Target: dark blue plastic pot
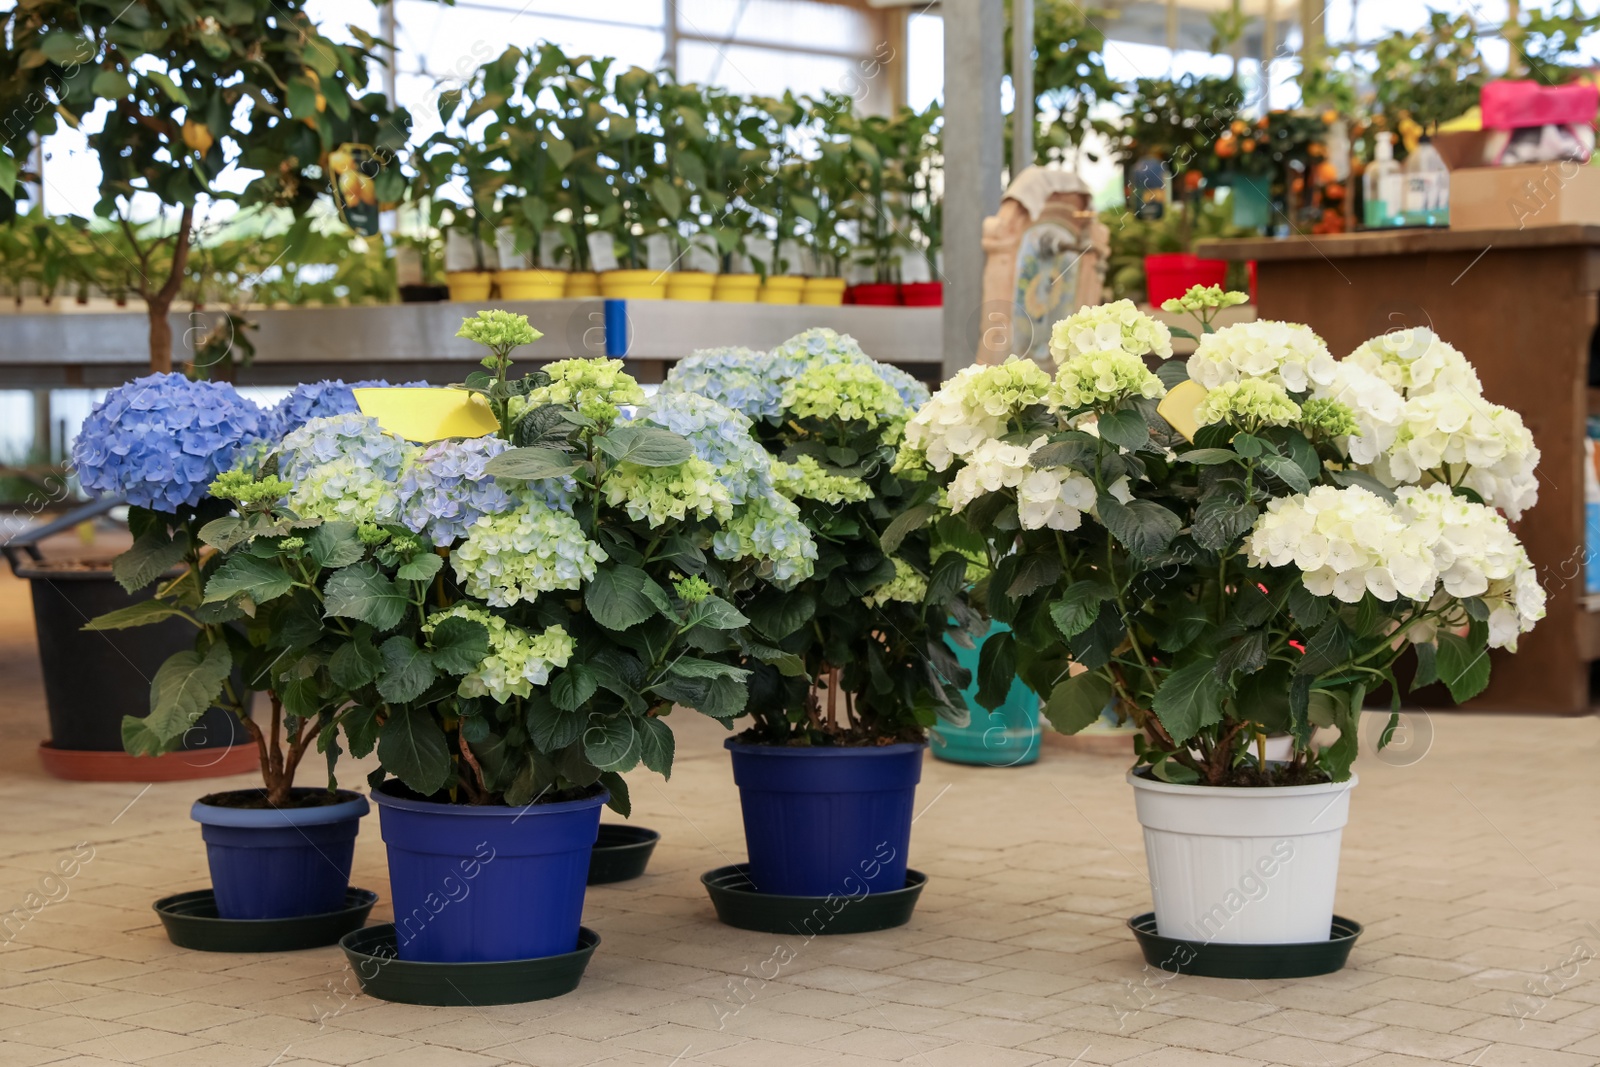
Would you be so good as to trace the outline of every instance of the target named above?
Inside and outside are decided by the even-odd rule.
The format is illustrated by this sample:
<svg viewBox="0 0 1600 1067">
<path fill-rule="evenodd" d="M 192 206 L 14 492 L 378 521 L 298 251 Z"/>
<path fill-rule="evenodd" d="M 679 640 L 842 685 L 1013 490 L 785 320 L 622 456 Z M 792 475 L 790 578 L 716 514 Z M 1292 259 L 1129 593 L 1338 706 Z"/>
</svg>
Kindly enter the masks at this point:
<svg viewBox="0 0 1600 1067">
<path fill-rule="evenodd" d="M 724 743 L 732 755 L 734 778 L 740 792 L 749 859 L 748 877 L 759 893 L 818 897 L 892 891 L 904 889 L 915 791 L 921 772 L 924 743 L 902 743 L 872 747 L 798 747 L 746 744 L 731 738 Z"/>
<path fill-rule="evenodd" d="M 533 959 L 573 952 L 579 945 L 579 928 L 592 851 L 598 834 L 600 810 L 609 797 L 604 791 L 586 799 L 521 807 L 456 805 L 413 799 L 389 792 L 392 782 L 372 793 L 380 812 L 380 830 L 387 849 L 397 948 L 400 960 L 433 963 L 490 962 Z"/>
<path fill-rule="evenodd" d="M 202 826 L 219 918 L 246 920 L 277 919 L 331 913 L 344 908 L 359 820 L 370 810 L 367 798 L 349 791 L 340 791 L 341 803 L 306 808 L 234 808 L 195 802 L 190 816 Z M 293 796 L 306 796 L 320 790 L 294 789 Z M 265 790 L 240 791 L 260 796 Z"/>
</svg>

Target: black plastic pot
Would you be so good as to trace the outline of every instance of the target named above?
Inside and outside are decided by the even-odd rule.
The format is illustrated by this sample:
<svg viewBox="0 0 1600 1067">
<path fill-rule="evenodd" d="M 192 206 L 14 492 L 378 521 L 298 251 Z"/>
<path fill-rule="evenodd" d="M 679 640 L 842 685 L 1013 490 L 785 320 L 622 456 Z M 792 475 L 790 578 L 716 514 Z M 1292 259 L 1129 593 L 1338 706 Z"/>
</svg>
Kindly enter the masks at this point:
<svg viewBox="0 0 1600 1067">
<path fill-rule="evenodd" d="M 149 592 L 129 596 L 107 570 L 31 561 L 13 566 L 18 577 L 29 580 L 53 747 L 66 750 L 122 751 L 121 723 L 125 714 L 143 718 L 149 713 L 150 681 L 169 655 L 193 647 L 195 628 L 179 618 L 147 626 L 107 632 L 84 632 L 82 626 L 95 617 L 149 598 Z M 184 738 L 184 749 L 208 749 L 252 741 L 232 713 L 214 707 L 202 715 Z"/>
</svg>

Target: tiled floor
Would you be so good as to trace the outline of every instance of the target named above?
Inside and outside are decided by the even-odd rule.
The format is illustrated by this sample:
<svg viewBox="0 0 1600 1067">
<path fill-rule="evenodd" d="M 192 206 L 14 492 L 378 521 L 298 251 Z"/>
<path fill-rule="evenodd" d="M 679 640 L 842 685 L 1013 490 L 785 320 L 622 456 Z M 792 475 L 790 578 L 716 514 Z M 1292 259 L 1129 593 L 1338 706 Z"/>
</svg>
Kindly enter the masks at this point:
<svg viewBox="0 0 1600 1067">
<path fill-rule="evenodd" d="M 54 898 L 0 946 L 0 1067 L 134 1063 L 163 1067 L 254 1067 L 358 1063 L 396 1067 L 617 1064 L 799 1067 L 806 1064 L 1024 1067 L 1045 1063 L 1198 1067 L 1468 1064 L 1493 1067 L 1600 1064 L 1600 765 L 1600 725 L 1593 720 L 1432 715 L 1406 751 L 1363 760 L 1346 836 L 1337 910 L 1367 924 L 1347 970 L 1321 979 L 1249 983 L 1146 972 L 1123 920 L 1149 907 L 1141 840 L 1121 759 L 1048 749 L 1035 767 L 994 771 L 927 761 L 911 861 L 931 878 L 912 923 L 890 932 L 804 941 L 720 927 L 697 879 L 701 871 L 744 858 L 738 805 L 718 727 L 703 720 L 682 723 L 674 779 L 633 778 L 637 822 L 663 832 L 649 875 L 635 883 L 591 889 L 585 919 L 604 939 L 578 992 L 549 1002 L 480 1009 L 418 1008 L 361 997 L 337 948 L 263 956 L 199 954 L 170 946 L 148 906 L 158 896 L 206 885 L 203 850 L 187 806 L 212 784 L 69 784 L 44 777 L 32 751 L 45 725 L 24 591 L 7 576 L 0 592 L 0 919 L 37 891 Z M 354 883 L 387 893 L 384 857 L 373 815 L 357 843 Z M 48 883 L 44 876 L 81 841 L 94 849 L 74 878 Z M 795 957 L 773 974 L 780 944 Z"/>
</svg>

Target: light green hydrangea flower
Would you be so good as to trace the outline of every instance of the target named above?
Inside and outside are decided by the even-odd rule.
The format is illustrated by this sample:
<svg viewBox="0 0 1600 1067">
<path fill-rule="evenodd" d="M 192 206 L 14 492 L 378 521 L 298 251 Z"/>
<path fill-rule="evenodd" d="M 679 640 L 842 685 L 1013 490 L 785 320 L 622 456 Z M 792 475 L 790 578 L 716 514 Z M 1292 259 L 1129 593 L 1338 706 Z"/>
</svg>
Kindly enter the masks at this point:
<svg viewBox="0 0 1600 1067">
<path fill-rule="evenodd" d="M 603 424 L 609 424 L 617 418 L 620 406 L 642 404 L 646 398 L 638 383 L 623 370 L 623 361 L 614 359 L 569 359 L 548 364 L 543 369 L 552 379 L 551 384 L 533 389 L 527 395 L 523 404 L 513 408 L 513 417 L 528 408 L 550 403 L 574 406 L 582 414 Z"/>
<path fill-rule="evenodd" d="M 465 540 L 451 552 L 451 561 L 455 576 L 467 593 L 499 608 L 535 599 L 541 593 L 558 589 L 575 589 L 595 575 L 597 564 L 609 558 L 601 547 L 588 539 L 577 520 L 536 500 L 507 513 L 479 518 L 469 529 Z"/>
<path fill-rule="evenodd" d="M 1222 384 L 1210 390 L 1196 412 L 1197 422 L 1201 425 L 1229 423 L 1252 431 L 1266 426 L 1295 424 L 1301 417 L 1301 408 L 1289 396 L 1283 386 L 1265 379 L 1253 378 Z"/>
<path fill-rule="evenodd" d="M 502 310 L 484 310 L 465 320 L 455 336 L 481 344 L 502 355 L 521 345 L 532 343 L 543 336 L 541 332 L 531 327 L 526 316 Z"/>
<path fill-rule="evenodd" d="M 1137 357 L 1150 354 L 1163 358 L 1172 356 L 1171 334 L 1166 326 L 1138 309 L 1129 299 L 1083 308 L 1053 325 L 1049 349 L 1057 365 L 1087 354 L 1116 350 Z"/>
<path fill-rule="evenodd" d="M 869 366 L 861 364 L 836 363 L 812 366 L 785 384 L 782 404 L 793 416 L 865 422 L 870 428 L 883 425 L 892 429 L 891 437 L 898 437 L 899 428 L 909 413 L 899 394 Z"/>
<path fill-rule="evenodd" d="M 287 506 L 302 518 L 384 524 L 398 522 L 399 501 L 394 484 L 383 479 L 380 474 L 351 457 L 340 457 L 305 470 L 288 495 Z"/>
<path fill-rule="evenodd" d="M 529 697 L 533 686 L 547 684 L 551 670 L 567 666 L 575 650 L 575 641 L 561 626 L 553 625 L 536 634 L 515 626 L 500 617 L 473 605 L 461 603 L 448 610 L 431 614 L 423 626 L 423 632 L 430 635 L 445 619 L 457 617 L 480 623 L 488 630 L 489 653 L 477 669 L 462 678 L 457 691 L 461 697 L 486 697 L 503 702 L 515 696 Z"/>
<path fill-rule="evenodd" d="M 716 467 L 695 455 L 687 460 L 672 466 L 650 467 L 624 461 L 605 473 L 601 488 L 605 501 L 612 506 L 622 506 L 634 521 L 645 521 L 653 528 L 671 520 L 682 521 L 689 517 L 727 519 L 733 512 L 728 488 L 717 477 Z"/>
<path fill-rule="evenodd" d="M 1337 438 L 1358 434 L 1360 430 L 1354 411 L 1339 401 L 1326 398 L 1313 398 L 1305 401 L 1301 406 L 1300 426 L 1309 432 L 1331 438 Z"/>
<path fill-rule="evenodd" d="M 702 577 L 695 575 L 675 580 L 673 584 L 674 591 L 678 597 L 688 604 L 700 603 L 712 594 L 713 589 Z"/>
<path fill-rule="evenodd" d="M 994 418 L 1009 418 L 1032 406 L 1045 402 L 1050 397 L 1051 377 L 1033 361 L 1013 357 L 1003 364 L 984 368 L 980 374 L 972 378 L 965 400 L 966 404 Z"/>
<path fill-rule="evenodd" d="M 1119 350 L 1107 350 L 1078 355 L 1064 362 L 1056 376 L 1053 400 L 1058 406 L 1069 409 L 1110 407 L 1130 397 L 1158 398 L 1165 395 L 1166 389 L 1159 377 L 1149 370 L 1141 357 Z"/>
<path fill-rule="evenodd" d="M 813 456 L 801 454 L 793 464 L 775 463 L 777 488 L 791 498 L 799 497 L 816 500 L 831 504 L 869 499 L 872 495 L 872 488 L 860 478 L 827 473 Z"/>
<path fill-rule="evenodd" d="M 775 492 L 753 498 L 734 515 L 713 538 L 713 551 L 717 558 L 731 562 L 753 558 L 761 562 L 760 575 L 781 588 L 788 588 L 812 576 L 818 553 L 813 536 L 801 519 L 797 505 Z"/>
<path fill-rule="evenodd" d="M 909 564 L 897 557 L 893 561 L 895 568 L 895 576 L 862 599 L 870 607 L 877 607 L 893 601 L 917 604 L 922 602 L 927 592 L 927 580 Z"/>
<path fill-rule="evenodd" d="M 1249 299 L 1248 294 L 1236 291 L 1224 291 L 1221 286 L 1207 286 L 1195 285 L 1180 297 L 1166 300 L 1161 306 L 1164 311 L 1171 313 L 1197 313 L 1208 310 L 1218 310 L 1247 303 Z"/>
</svg>

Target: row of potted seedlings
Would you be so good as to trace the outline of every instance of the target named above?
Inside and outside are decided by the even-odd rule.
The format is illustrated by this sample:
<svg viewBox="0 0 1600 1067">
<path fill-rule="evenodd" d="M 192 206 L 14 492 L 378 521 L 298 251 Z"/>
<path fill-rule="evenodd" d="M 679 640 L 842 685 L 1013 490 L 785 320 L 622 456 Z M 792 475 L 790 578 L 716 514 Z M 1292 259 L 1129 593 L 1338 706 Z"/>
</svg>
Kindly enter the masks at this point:
<svg viewBox="0 0 1600 1067">
<path fill-rule="evenodd" d="M 809 330 L 769 353 L 724 349 L 694 353 L 649 397 L 613 360 L 565 360 L 513 377 L 510 353 L 538 336 L 519 315 L 481 312 L 460 333 L 486 346 L 485 369 L 452 390 L 303 386 L 272 433 L 236 432 L 243 418 L 174 460 L 171 437 L 116 454 L 97 443 L 93 418 L 78 447 L 79 467 L 128 489 L 214 464 L 165 510 L 137 509 L 131 558 L 153 579 L 187 557 L 151 600 L 95 622 L 102 629 L 182 616 L 198 636 L 156 674 L 150 715 L 124 723 L 130 752 L 163 752 L 211 704 L 239 706 L 239 686 L 266 693 L 271 724 L 238 718 L 258 746 L 265 786 L 197 803 L 211 861 L 220 920 L 363 923 L 372 898 L 347 888 L 350 849 L 366 800 L 332 788 L 338 756 L 378 754 L 370 795 L 379 808 L 399 926 L 346 933 L 351 959 L 383 961 L 367 989 L 397 999 L 452 1003 L 465 987 L 415 963 L 498 967 L 475 994 L 515 1000 L 570 990 L 599 938 L 579 925 L 601 806 L 628 814 L 627 770 L 671 773 L 674 709 L 725 723 L 750 859 L 702 878 L 725 923 L 787 931 L 825 900 L 852 899 L 826 932 L 878 929 L 908 920 L 925 878 L 907 865 L 914 794 L 929 726 L 966 716 L 962 688 L 975 681 L 980 706 L 1002 707 L 1020 679 L 1064 733 L 1096 723 L 1108 707 L 1139 730 L 1132 784 L 1151 869 L 1155 912 L 1129 920 L 1149 959 L 1198 973 L 1292 976 L 1340 967 L 1360 926 L 1331 913 L 1361 708 L 1380 685 L 1402 693 L 1396 666 L 1414 660 L 1413 687 L 1441 681 L 1461 700 L 1487 685 L 1487 647 L 1512 647 L 1543 613 L 1543 594 L 1508 523 L 1534 502 L 1537 450 L 1514 412 L 1487 403 L 1464 356 L 1425 330 L 1385 336 L 1336 361 L 1307 327 L 1269 322 L 1210 328 L 1235 295 L 1197 288 L 1167 309 L 1195 312 L 1203 326 L 1192 358 L 1172 360 L 1169 330 L 1124 302 L 1080 311 L 1054 329 L 1055 375 L 1024 359 L 963 370 L 935 394 L 828 330 Z M 146 416 L 142 390 L 221 390 L 157 376 L 114 390 L 96 417 L 126 427 Z M 1239 861 L 1287 890 L 1238 909 Z M 295 767 L 313 753 L 327 758 L 329 788 L 293 789 Z M 984 634 L 974 679 L 951 649 Z M 459 904 L 440 904 L 464 878 L 477 890 Z M 247 403 L 207 392 L 202 407 Z"/>
</svg>

